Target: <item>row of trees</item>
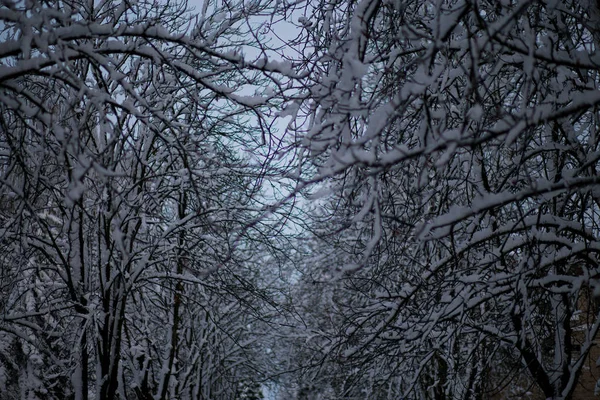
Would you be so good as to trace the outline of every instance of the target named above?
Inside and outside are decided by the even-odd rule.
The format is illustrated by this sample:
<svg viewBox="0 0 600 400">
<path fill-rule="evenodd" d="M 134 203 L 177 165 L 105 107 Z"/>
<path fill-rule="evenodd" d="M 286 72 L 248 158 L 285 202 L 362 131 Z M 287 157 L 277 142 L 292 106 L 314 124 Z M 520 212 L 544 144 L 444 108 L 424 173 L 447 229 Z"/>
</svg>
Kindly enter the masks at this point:
<svg viewBox="0 0 600 400">
<path fill-rule="evenodd" d="M 557 399 L 573 398 L 575 390 L 594 394 L 594 384 L 577 389 L 581 375 L 594 368 L 597 360 L 587 358 L 600 327 L 599 290 L 598 106 L 600 99 L 598 83 L 599 11 L 596 2 L 556 1 L 363 1 L 310 3 L 304 38 L 313 44 L 308 60 L 320 59 L 318 77 L 311 87 L 310 122 L 295 129 L 304 138 L 306 179 L 321 182 L 321 192 L 330 194 L 315 207 L 313 229 L 317 249 L 308 253 L 330 255 L 317 260 L 298 289 L 313 292 L 305 306 L 314 331 L 304 342 L 320 380 L 315 389 L 331 398 L 485 399 L 495 395 Z"/>
<path fill-rule="evenodd" d="M 305 399 L 477 399 L 530 393 L 548 399 L 572 399 L 583 371 L 600 326 L 598 266 L 598 135 L 600 10 L 594 1 L 390 0 L 205 2 L 192 14 L 183 2 L 6 1 L 0 7 L 0 388 L 0 398 L 205 399 L 260 398 L 268 386 L 272 397 Z M 287 30 L 283 44 L 268 38 Z M 276 120 L 289 124 L 278 132 Z"/>
<path fill-rule="evenodd" d="M 226 399 L 258 397 L 265 367 L 256 361 L 262 352 L 258 335 L 274 305 L 251 264 L 262 260 L 269 244 L 259 239 L 268 229 L 258 222 L 264 207 L 257 196 L 267 171 L 259 162 L 270 153 L 262 148 L 254 160 L 244 154 L 271 139 L 260 128 L 265 122 L 260 102 L 237 93 L 246 84 L 266 79 L 262 73 L 242 68 L 243 59 L 234 52 L 241 43 L 251 43 L 242 30 L 248 16 L 261 12 L 264 4 L 204 4 L 200 15 L 187 14 L 187 4 L 146 1 L 57 1 L 6 2 L 0 7 L 0 86 L 0 293 L 0 399 L 176 398 Z"/>
</svg>

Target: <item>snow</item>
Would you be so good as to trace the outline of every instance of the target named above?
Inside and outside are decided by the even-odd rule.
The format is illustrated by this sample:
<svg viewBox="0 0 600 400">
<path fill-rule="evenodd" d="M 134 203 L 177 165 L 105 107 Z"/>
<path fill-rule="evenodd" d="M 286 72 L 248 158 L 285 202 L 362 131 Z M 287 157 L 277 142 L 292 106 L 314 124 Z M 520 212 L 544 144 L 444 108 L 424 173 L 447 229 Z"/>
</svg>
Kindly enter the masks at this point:
<svg viewBox="0 0 600 400">
<path fill-rule="evenodd" d="M 284 383 L 310 381 L 318 392 L 340 394 L 340 376 L 345 382 L 343 397 L 426 397 L 439 388 L 463 398 L 476 371 L 503 369 L 497 348 L 512 366 L 522 364 L 525 345 L 538 353 L 550 345 L 555 357 L 539 357 L 550 379 L 574 385 L 585 356 L 564 367 L 565 321 L 584 338 L 583 355 L 600 327 L 600 317 L 581 307 L 583 293 L 598 294 L 598 154 L 595 110 L 600 102 L 594 29 L 566 22 L 585 11 L 575 2 L 556 7 L 518 2 L 480 3 L 477 15 L 462 1 L 414 3 L 360 1 L 355 4 L 277 3 L 272 9 L 249 5 L 205 3 L 192 37 L 144 3 L 129 6 L 100 3 L 92 22 L 82 8 L 54 9 L 50 3 L 0 8 L 5 30 L 0 38 L 2 129 L 0 136 L 1 261 L 2 337 L 16 341 L 28 359 L 20 366 L 17 347 L 0 346 L 0 352 L 12 352 L 22 381 L 42 392 L 59 379 L 80 398 L 110 383 L 123 398 L 132 387 L 142 389 L 145 375 L 151 386 L 183 400 L 188 387 L 195 397 L 233 397 L 242 379 L 269 381 L 271 373 Z M 261 26 L 275 32 L 279 19 L 294 31 L 275 46 L 261 39 Z M 0 385 L 10 385 L 11 366 L 0 356 Z M 83 342 L 93 371 L 82 371 Z M 288 393 L 270 395 L 293 399 L 300 390 Z M 84 388 L 84 373 L 97 379 Z M 120 377 L 111 382 L 110 368 Z"/>
</svg>

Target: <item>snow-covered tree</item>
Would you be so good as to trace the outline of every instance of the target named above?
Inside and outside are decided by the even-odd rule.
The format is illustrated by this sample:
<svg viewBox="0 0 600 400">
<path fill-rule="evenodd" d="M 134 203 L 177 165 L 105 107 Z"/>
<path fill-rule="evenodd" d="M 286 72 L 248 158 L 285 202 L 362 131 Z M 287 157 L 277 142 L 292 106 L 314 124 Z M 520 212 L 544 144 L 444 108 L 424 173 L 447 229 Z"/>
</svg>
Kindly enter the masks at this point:
<svg viewBox="0 0 600 400">
<path fill-rule="evenodd" d="M 261 397 L 261 382 L 276 385 L 287 398 L 473 399 L 530 393 L 553 399 L 574 399 L 600 325 L 598 148 L 600 10 L 597 2 L 557 0 L 399 0 L 205 1 L 194 15 L 182 1 L 3 1 L 0 15 L 0 398 L 147 399 L 187 398 L 218 399 Z M 265 36 L 293 23 L 300 34 L 267 40 Z M 272 129 L 275 115 L 289 123 L 285 136 Z M 300 194 L 314 201 L 301 210 L 292 211 Z"/>
<path fill-rule="evenodd" d="M 130 2 L 112 1 L 3 1 L 0 10 L 0 234 L 1 259 L 0 380 L 0 398 L 112 399 L 117 398 L 163 399 L 174 398 L 233 399 L 241 383 L 253 388 L 262 377 L 254 363 L 260 350 L 252 327 L 263 320 L 269 301 L 248 261 L 261 256 L 247 241 L 260 236 L 261 249 L 268 248 L 260 219 L 266 211 L 258 200 L 266 167 L 244 153 L 271 141 L 263 112 L 273 96 L 244 96 L 244 89 L 267 79 L 269 65 L 250 65 L 240 52 L 255 39 L 247 18 L 263 11 L 267 3 L 206 2 L 198 15 L 188 14 L 186 3 L 143 1 Z"/>
<path fill-rule="evenodd" d="M 304 33 L 297 43 L 311 42 L 302 48 L 304 60 L 313 70 L 307 101 L 298 107 L 308 118 L 298 119 L 294 130 L 303 149 L 304 182 L 319 182 L 322 193 L 332 192 L 324 211 L 329 225 L 328 233 L 317 233 L 345 257 L 327 265 L 346 290 L 338 310 L 342 323 L 321 335 L 333 341 L 330 360 L 353 366 L 358 377 L 380 369 L 380 381 L 355 380 L 360 390 L 385 389 L 394 398 L 485 398 L 496 392 L 508 393 L 507 384 L 519 397 L 530 391 L 552 399 L 571 398 L 600 325 L 598 310 L 598 169 L 597 107 L 600 103 L 598 71 L 598 5 L 594 2 L 556 1 L 439 1 L 307 1 L 290 5 L 289 14 L 304 12 L 299 21 Z"/>
</svg>

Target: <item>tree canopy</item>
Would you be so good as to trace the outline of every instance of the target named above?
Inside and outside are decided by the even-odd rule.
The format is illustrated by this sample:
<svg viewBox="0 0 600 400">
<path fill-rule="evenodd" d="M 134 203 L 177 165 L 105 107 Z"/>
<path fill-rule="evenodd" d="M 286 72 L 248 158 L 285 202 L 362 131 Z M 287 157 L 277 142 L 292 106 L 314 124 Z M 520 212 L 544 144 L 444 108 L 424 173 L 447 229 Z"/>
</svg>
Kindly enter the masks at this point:
<svg viewBox="0 0 600 400">
<path fill-rule="evenodd" d="M 105 1 L 3 0 L 0 4 L 0 399 L 7 399 L 391 399 L 582 398 L 598 391 L 595 347 L 600 327 L 600 218 L 598 110 L 600 103 L 600 5 L 593 1 L 541 0 L 349 0 L 249 1 L 207 0 L 195 6 L 174 0 Z"/>
</svg>

